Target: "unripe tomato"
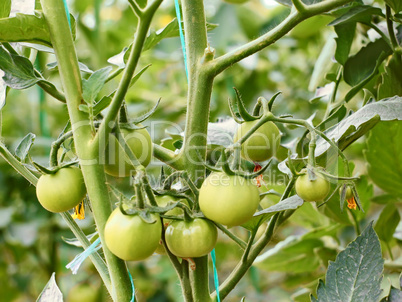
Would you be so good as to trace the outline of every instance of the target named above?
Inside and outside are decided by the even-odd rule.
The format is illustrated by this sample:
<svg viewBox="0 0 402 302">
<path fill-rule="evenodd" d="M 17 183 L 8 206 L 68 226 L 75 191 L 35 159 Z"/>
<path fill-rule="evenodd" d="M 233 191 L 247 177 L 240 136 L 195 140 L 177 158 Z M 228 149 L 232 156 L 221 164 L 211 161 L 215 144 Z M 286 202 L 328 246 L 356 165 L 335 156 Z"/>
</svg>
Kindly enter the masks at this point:
<svg viewBox="0 0 402 302">
<path fill-rule="evenodd" d="M 217 230 L 214 224 L 206 219 L 197 218 L 191 221 L 173 221 L 166 230 L 165 235 L 166 244 L 171 252 L 178 257 L 187 258 L 193 258 L 205 256 L 212 251 L 216 244 L 217 240 Z"/>
<path fill-rule="evenodd" d="M 311 202 L 314 201 L 323 201 L 328 194 L 330 190 L 330 184 L 323 174 L 316 172 L 316 179 L 311 181 L 308 177 L 307 173 L 298 177 L 295 184 L 296 191 L 297 195 L 305 201 Z"/>
<path fill-rule="evenodd" d="M 151 214 L 151 217 L 157 221 L 152 224 L 146 223 L 137 215 L 132 216 L 123 214 L 118 207 L 116 208 L 109 217 L 105 226 L 105 242 L 110 251 L 118 257 L 127 261 L 134 261 L 146 259 L 154 253 L 158 245 L 161 238 L 162 227 L 159 215 L 155 214 Z"/>
<path fill-rule="evenodd" d="M 117 177 L 125 177 L 130 176 L 131 171 L 134 169 L 129 160 L 126 156 L 123 147 L 123 141 L 119 142 L 115 135 L 111 134 L 108 146 L 106 149 L 105 158 L 105 172 L 110 175 Z M 152 156 L 152 142 L 148 131 L 144 128 L 136 130 L 121 129 L 121 135 L 140 163 L 145 167 L 149 164 Z M 139 124 L 137 125 L 140 127 L 143 125 Z"/>
<path fill-rule="evenodd" d="M 280 141 L 281 135 L 279 130 L 277 126 L 272 122 L 267 122 L 261 126 L 242 144 L 241 149 L 241 155 L 244 159 L 255 162 L 259 162 L 267 160 L 273 156 L 275 156 L 280 145 Z M 240 125 L 234 137 L 234 142 L 236 142 L 248 132 L 259 120 L 254 120 L 256 121 L 245 122 Z"/>
<path fill-rule="evenodd" d="M 53 174 L 42 175 L 37 182 L 36 193 L 38 200 L 45 209 L 51 212 L 57 213 L 64 212 L 73 208 L 79 204 L 84 198 L 86 194 L 86 189 L 82 173 L 79 168 L 70 166 L 71 167 L 62 168 Z"/>
<path fill-rule="evenodd" d="M 176 198 L 171 196 L 163 195 L 161 196 L 155 196 L 157 202 L 159 207 L 165 207 L 170 202 L 176 202 L 179 200 Z M 182 215 L 183 214 L 183 210 L 181 208 L 177 207 L 165 213 L 165 215 L 176 216 Z M 165 249 L 162 243 L 160 243 L 157 248 L 155 252 L 156 253 L 161 255 L 165 255 L 166 253 Z M 165 225 L 171 223 L 171 221 L 173 220 L 164 218 L 163 220 Z M 186 203 L 187 205 L 187 203 L 184 199 L 180 201 L 182 201 Z"/>
<path fill-rule="evenodd" d="M 258 207 L 260 201 L 258 188 L 256 186 L 252 181 L 239 176 L 229 176 L 222 172 L 212 172 L 205 180 L 201 187 L 199 197 L 199 205 L 201 210 L 207 218 L 223 225 L 232 226 L 241 225 L 250 219 L 253 215 Z"/>
</svg>

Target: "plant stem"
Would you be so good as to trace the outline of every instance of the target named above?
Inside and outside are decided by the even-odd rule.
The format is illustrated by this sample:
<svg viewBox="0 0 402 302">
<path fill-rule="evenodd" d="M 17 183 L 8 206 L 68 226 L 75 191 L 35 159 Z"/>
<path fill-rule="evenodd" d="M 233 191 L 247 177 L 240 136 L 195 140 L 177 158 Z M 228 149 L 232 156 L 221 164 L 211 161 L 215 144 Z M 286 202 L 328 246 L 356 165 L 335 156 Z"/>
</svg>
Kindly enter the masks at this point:
<svg viewBox="0 0 402 302">
<path fill-rule="evenodd" d="M 243 250 L 246 249 L 247 244 L 242 240 L 229 231 L 229 230 L 222 225 L 218 223 L 214 222 L 213 222 L 217 227 L 218 228 L 226 235 L 241 247 Z"/>
<path fill-rule="evenodd" d="M 188 271 L 191 273 L 189 275 L 192 288 L 193 300 L 196 302 L 210 302 L 211 300 L 209 291 L 208 260 L 208 256 L 202 256 L 204 257 L 194 258 L 193 259 L 197 268 L 194 271 L 192 270 Z"/>
<path fill-rule="evenodd" d="M 60 147 L 63 142 L 67 139 L 73 136 L 73 132 L 72 131 L 68 131 L 52 143 L 49 157 L 50 159 L 50 167 L 55 167 L 58 165 L 58 161 L 57 154 Z"/>
<path fill-rule="evenodd" d="M 135 36 L 133 44 L 127 64 L 122 76 L 122 78 L 116 92 L 113 97 L 107 114 L 101 124 L 97 135 L 94 140 L 94 144 L 98 147 L 100 142 L 105 142 L 114 126 L 119 111 L 129 87 L 140 57 L 145 40 L 154 14 L 163 0 L 155 0 L 144 10 L 138 22 L 138 27 Z M 102 143 L 101 146 L 102 151 L 106 148 L 106 144 Z"/>
<path fill-rule="evenodd" d="M 204 177 L 205 169 L 202 162 L 200 162 L 198 152 L 204 160 L 206 155 L 207 134 L 210 100 L 212 89 L 213 77 L 205 71 L 204 66 L 207 62 L 202 60 L 207 44 L 206 23 L 204 11 L 203 1 L 185 0 L 182 1 L 183 15 L 185 34 L 185 43 L 187 55 L 187 68 L 189 76 L 188 80 L 187 111 L 184 141 L 184 145 L 179 155 L 180 160 L 193 180 L 199 177 Z"/>
<path fill-rule="evenodd" d="M 95 220 L 99 234 L 108 267 L 112 285 L 112 297 L 114 301 L 125 302 L 131 300 L 131 284 L 126 267 L 125 262 L 113 255 L 106 246 L 104 238 L 104 228 L 107 220 L 112 210 L 109 194 L 106 184 L 106 179 L 103 166 L 99 164 L 99 149 L 89 145 L 92 138 L 92 131 L 87 114 L 77 109 L 82 102 L 82 90 L 80 72 L 76 53 L 70 30 L 66 16 L 64 6 L 62 2 L 58 0 L 41 0 L 42 6 L 50 32 L 51 39 L 58 63 L 61 80 L 66 96 L 67 102 L 67 106 L 74 135 L 74 140 L 81 166 L 87 190 L 91 203 Z"/>
<path fill-rule="evenodd" d="M 185 168 L 181 161 L 179 161 L 176 154 L 172 151 L 159 145 L 154 143 L 153 146 L 153 155 L 158 159 L 177 170 L 184 170 Z"/>
</svg>

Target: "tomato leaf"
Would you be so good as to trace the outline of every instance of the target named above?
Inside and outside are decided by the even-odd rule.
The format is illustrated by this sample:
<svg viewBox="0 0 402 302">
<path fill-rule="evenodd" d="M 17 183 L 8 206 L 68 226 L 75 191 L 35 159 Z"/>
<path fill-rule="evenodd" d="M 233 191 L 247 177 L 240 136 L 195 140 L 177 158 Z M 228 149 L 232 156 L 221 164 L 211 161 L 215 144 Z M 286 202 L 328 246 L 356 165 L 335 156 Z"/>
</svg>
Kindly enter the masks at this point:
<svg viewBox="0 0 402 302">
<path fill-rule="evenodd" d="M 392 51 L 389 46 L 384 39 L 379 39 L 374 42 L 369 43 L 364 47 L 357 53 L 349 58 L 345 63 L 344 68 L 344 78 L 345 82 L 352 86 L 356 86 L 364 81 L 371 76 L 378 66 L 378 60 L 382 61 L 387 57 L 380 54 L 384 53 L 386 55 L 390 55 Z"/>
<path fill-rule="evenodd" d="M 380 243 L 371 223 L 344 251 L 339 254 L 334 262 L 330 262 L 326 275 L 325 284 L 321 279 L 317 291 L 317 297 L 320 302 L 348 301 L 361 302 L 377 302 L 381 292 L 380 284 L 381 284 L 384 261 L 382 258 Z"/>
<path fill-rule="evenodd" d="M 348 58 L 355 34 L 356 28 L 356 23 L 349 23 L 345 24 L 340 24 L 334 27 L 337 37 L 335 39 L 337 47 L 336 48 L 335 57 L 336 61 L 342 65 L 344 65 L 346 62 Z"/>
<path fill-rule="evenodd" d="M 393 238 L 393 235 L 398 225 L 400 220 L 400 216 L 398 210 L 393 203 L 387 205 L 383 210 L 380 215 L 376 223 L 374 228 L 380 240 L 388 242 Z"/>
<path fill-rule="evenodd" d="M 396 96 L 394 95 L 402 96 L 402 56 L 395 53 L 390 59 L 385 68 L 385 70 L 382 74 L 381 84 L 379 85 L 378 92 L 378 99 L 381 99 Z"/>
<path fill-rule="evenodd" d="M 15 156 L 22 162 L 24 162 L 30 150 L 34 143 L 36 136 L 35 134 L 29 133 L 24 137 L 18 145 L 15 150 Z"/>
<path fill-rule="evenodd" d="M 400 138 L 402 137 L 402 121 L 391 121 L 386 122 L 382 122 L 372 130 L 367 140 L 367 149 L 363 152 L 368 164 L 368 173 L 375 184 L 385 191 L 397 197 L 402 197 L 402 188 L 400 184 L 402 183 L 402 168 L 401 164 L 402 160 L 402 142 Z M 385 132 L 388 135 L 384 135 Z"/>
<path fill-rule="evenodd" d="M 394 11 L 396 14 L 402 11 L 402 2 L 399 0 L 384 0 Z"/>
<path fill-rule="evenodd" d="M 370 22 L 373 15 L 376 15 L 384 17 L 384 15 L 381 10 L 382 9 L 367 5 L 360 5 L 358 6 L 351 7 L 351 9 L 344 14 L 328 24 L 328 26 L 332 26 L 349 23 L 352 22 Z"/>
<path fill-rule="evenodd" d="M 53 84 L 36 75 L 32 63 L 26 58 L 13 53 L 9 53 L 4 47 L 0 46 L 0 69 L 4 71 L 3 79 L 6 85 L 14 89 L 24 89 L 28 88 L 32 86 L 38 82 L 44 82 L 48 85 L 54 87 Z"/>
<path fill-rule="evenodd" d="M 382 302 L 397 302 L 402 301 L 402 290 L 399 289 L 394 287 L 391 284 L 391 287 L 390 292 L 388 297 L 384 297 L 381 301 Z"/>
<path fill-rule="evenodd" d="M 63 302 L 63 296 L 56 282 L 55 277 L 55 273 L 53 272 L 51 277 L 50 279 L 44 288 L 36 301 L 37 302 L 44 302 L 48 301 L 57 302 Z"/>
<path fill-rule="evenodd" d="M 257 257 L 253 265 L 261 269 L 271 271 L 276 271 L 297 273 L 312 272 L 316 270 L 320 265 L 319 257 L 315 256 L 314 250 L 324 246 L 323 242 L 318 239 L 303 239 L 302 237 L 290 236 L 285 239 L 286 240 L 280 242 L 273 248 Z"/>
<path fill-rule="evenodd" d="M 281 201 L 273 206 L 258 212 L 254 214 L 253 218 L 241 226 L 251 231 L 256 229 L 265 221 L 271 217 L 276 213 L 291 209 L 296 209 L 303 204 L 303 200 L 297 195 L 294 195 L 290 197 Z"/>
<path fill-rule="evenodd" d="M 353 142 L 362 136 L 375 126 L 380 121 L 402 120 L 402 97 L 393 97 L 395 98 L 386 99 L 382 101 L 368 104 L 334 126 L 325 131 L 326 136 L 335 142 L 342 151 Z M 317 141 L 317 145 L 315 153 L 316 157 L 323 155 L 331 146 L 323 139 L 320 136 Z M 383 147 L 385 145 L 379 145 L 379 147 Z"/>
<path fill-rule="evenodd" d="M 108 76 L 112 69 L 113 68 L 109 66 L 104 68 L 103 68 L 94 72 L 88 79 L 84 79 L 82 80 L 83 84 L 83 95 L 84 101 L 88 104 L 93 104 L 95 101 L 96 97 L 100 91 L 103 87 Z"/>
</svg>

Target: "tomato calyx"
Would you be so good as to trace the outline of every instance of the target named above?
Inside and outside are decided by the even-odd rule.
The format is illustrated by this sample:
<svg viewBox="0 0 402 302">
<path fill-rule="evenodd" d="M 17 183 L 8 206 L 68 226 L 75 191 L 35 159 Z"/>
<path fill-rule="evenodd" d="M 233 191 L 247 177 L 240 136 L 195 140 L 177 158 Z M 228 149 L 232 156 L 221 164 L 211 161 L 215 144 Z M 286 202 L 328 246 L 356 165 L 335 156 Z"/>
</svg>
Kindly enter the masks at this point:
<svg viewBox="0 0 402 302">
<path fill-rule="evenodd" d="M 267 169 L 270 165 L 272 161 L 272 159 L 271 159 L 262 167 L 256 171 L 249 173 L 243 171 L 237 170 L 235 170 L 230 167 L 230 163 L 228 159 L 224 148 L 222 148 L 221 156 L 220 161 L 223 163 L 221 168 L 214 167 L 210 165 L 205 163 L 203 164 L 205 168 L 206 168 L 212 172 L 222 172 L 230 176 L 240 176 L 246 179 L 253 179 L 263 174 Z"/>
<path fill-rule="evenodd" d="M 356 210 L 357 208 L 363 212 L 364 213 L 356 187 L 354 183 L 350 182 L 351 183 L 345 183 L 341 186 L 339 190 L 340 198 L 340 205 L 341 213 L 343 210 L 345 200 L 347 203 L 347 207 L 351 210 Z"/>
</svg>

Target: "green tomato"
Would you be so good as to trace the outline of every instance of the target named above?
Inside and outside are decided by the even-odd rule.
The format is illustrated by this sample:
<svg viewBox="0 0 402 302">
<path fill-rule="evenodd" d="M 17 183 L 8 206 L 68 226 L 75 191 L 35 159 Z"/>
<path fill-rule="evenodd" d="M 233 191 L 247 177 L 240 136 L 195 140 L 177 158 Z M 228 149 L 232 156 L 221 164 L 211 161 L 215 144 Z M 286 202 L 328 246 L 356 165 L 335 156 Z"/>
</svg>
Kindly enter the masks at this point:
<svg viewBox="0 0 402 302">
<path fill-rule="evenodd" d="M 108 146 L 106 149 L 105 158 L 105 171 L 106 173 L 115 177 L 125 177 L 130 176 L 132 170 L 134 169 L 125 153 L 123 147 L 122 149 L 123 142 L 119 143 L 118 139 L 111 133 Z M 151 138 L 147 130 L 145 128 L 136 130 L 121 129 L 122 136 L 127 144 L 141 164 L 145 167 L 149 164 L 152 156 L 152 151 L 153 147 Z M 139 124 L 137 125 L 140 127 L 143 125 Z"/>
<path fill-rule="evenodd" d="M 278 128 L 273 122 L 267 122 L 261 126 L 242 144 L 241 151 L 241 155 L 244 159 L 255 162 L 259 162 L 267 160 L 273 156 L 275 156 L 280 145 L 280 140 L 281 136 L 280 132 Z M 250 130 L 259 120 L 254 120 L 256 121 L 245 122 L 240 125 L 234 137 L 234 142 L 236 142 Z"/>
<path fill-rule="evenodd" d="M 213 223 L 205 219 L 197 218 L 191 221 L 175 221 L 170 224 L 166 230 L 165 235 L 166 244 L 171 252 L 178 257 L 187 258 L 193 258 L 205 256 L 212 251 L 216 244 L 217 240 L 217 229 Z"/>
<path fill-rule="evenodd" d="M 94 302 L 99 301 L 99 290 L 96 288 L 88 284 L 79 284 L 75 286 L 69 291 L 67 298 L 67 302 L 83 302 L 81 301 L 90 302 Z"/>
<path fill-rule="evenodd" d="M 239 176 L 229 176 L 222 172 L 213 172 L 205 180 L 201 187 L 199 197 L 199 205 L 201 210 L 207 218 L 221 224 L 229 226 L 238 226 L 250 220 L 258 207 L 260 201 L 258 188 L 252 181 Z"/>
<path fill-rule="evenodd" d="M 62 168 L 53 174 L 42 175 L 37 182 L 36 191 L 37 198 L 42 206 L 48 211 L 56 213 L 64 212 L 73 208 L 79 204 L 84 198 L 86 194 L 86 189 L 82 173 L 79 168 L 70 166 L 71 167 Z"/>
<path fill-rule="evenodd" d="M 116 208 L 109 217 L 105 226 L 105 242 L 110 251 L 118 257 L 127 261 L 136 261 L 146 259 L 154 253 L 159 244 L 161 238 L 162 226 L 159 215 L 155 214 L 151 214 L 151 217 L 157 221 L 151 224 L 145 222 L 137 215 L 132 216 L 123 214 L 118 207 Z"/>
<path fill-rule="evenodd" d="M 330 184 L 323 174 L 316 172 L 316 179 L 312 181 L 308 179 L 308 175 L 307 173 L 298 177 L 295 184 L 296 194 L 305 201 L 311 202 L 314 201 L 323 201 L 328 194 L 330 190 Z"/>
</svg>

